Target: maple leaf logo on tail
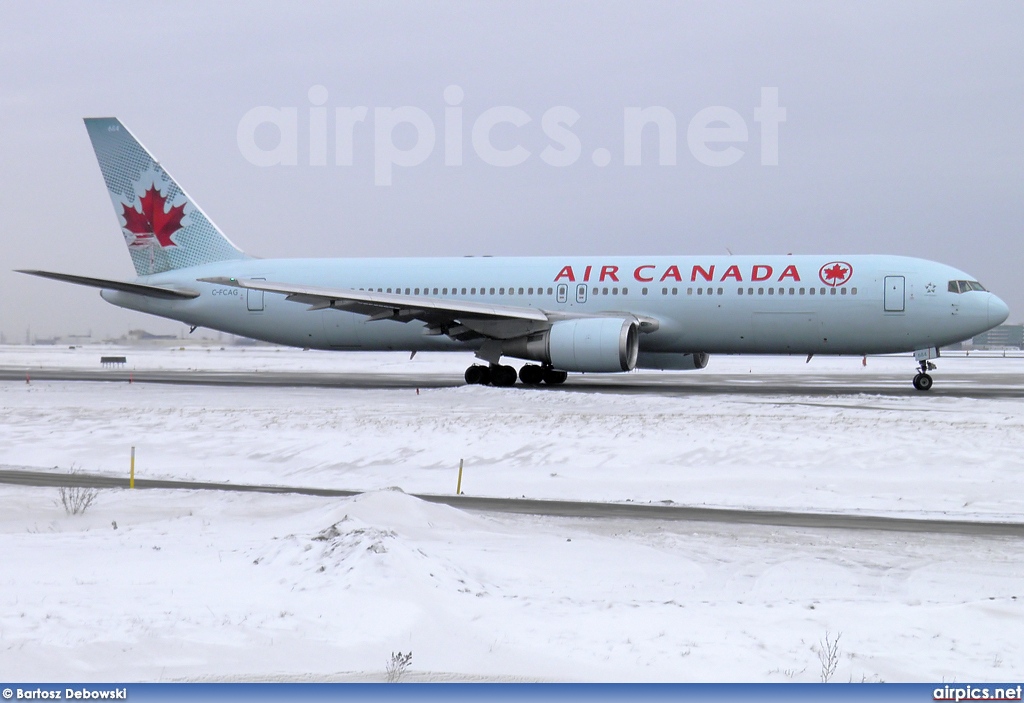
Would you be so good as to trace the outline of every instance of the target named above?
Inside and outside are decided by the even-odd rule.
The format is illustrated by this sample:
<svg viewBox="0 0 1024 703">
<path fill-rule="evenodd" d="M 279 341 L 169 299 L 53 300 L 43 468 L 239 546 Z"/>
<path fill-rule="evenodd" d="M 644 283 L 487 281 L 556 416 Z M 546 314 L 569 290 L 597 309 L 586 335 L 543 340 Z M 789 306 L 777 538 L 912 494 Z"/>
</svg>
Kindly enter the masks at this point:
<svg viewBox="0 0 1024 703">
<path fill-rule="evenodd" d="M 832 287 L 837 287 L 843 285 L 850 280 L 853 271 L 852 266 L 845 262 L 837 261 L 825 264 L 819 271 L 819 278 L 825 284 Z"/>
<path fill-rule="evenodd" d="M 171 236 L 182 228 L 182 220 L 184 216 L 184 203 L 166 210 L 167 199 L 159 193 L 154 183 L 140 198 L 140 210 L 122 203 L 124 209 L 122 216 L 125 220 L 124 229 L 135 236 L 128 246 L 143 246 L 151 244 L 154 240 L 161 248 L 177 246 Z"/>
</svg>

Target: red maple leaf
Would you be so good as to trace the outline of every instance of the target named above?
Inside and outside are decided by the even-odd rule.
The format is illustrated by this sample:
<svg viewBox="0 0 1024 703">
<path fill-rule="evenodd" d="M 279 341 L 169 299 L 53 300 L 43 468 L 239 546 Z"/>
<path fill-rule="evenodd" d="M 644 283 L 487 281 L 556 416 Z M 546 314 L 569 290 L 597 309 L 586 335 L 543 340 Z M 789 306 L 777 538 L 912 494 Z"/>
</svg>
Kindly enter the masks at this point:
<svg viewBox="0 0 1024 703">
<path fill-rule="evenodd" d="M 124 204 L 123 216 L 126 221 L 124 228 L 136 235 L 140 239 L 148 239 L 154 236 L 161 247 L 177 246 L 170 237 L 182 227 L 181 223 L 184 215 L 184 204 L 172 207 L 165 212 L 167 201 L 156 189 L 154 184 L 140 199 L 141 211 Z"/>
<path fill-rule="evenodd" d="M 837 282 L 842 282 L 846 277 L 848 269 L 844 268 L 840 264 L 836 264 L 829 268 L 824 270 L 825 279 Z"/>
</svg>

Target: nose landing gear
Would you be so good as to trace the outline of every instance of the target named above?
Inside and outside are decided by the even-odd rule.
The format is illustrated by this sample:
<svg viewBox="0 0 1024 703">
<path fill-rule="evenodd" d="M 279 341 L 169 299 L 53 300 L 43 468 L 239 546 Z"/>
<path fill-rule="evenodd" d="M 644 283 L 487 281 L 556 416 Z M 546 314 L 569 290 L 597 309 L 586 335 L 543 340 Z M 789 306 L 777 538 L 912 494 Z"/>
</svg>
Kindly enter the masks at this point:
<svg viewBox="0 0 1024 703">
<path fill-rule="evenodd" d="M 933 379 L 927 372 L 936 368 L 935 364 L 927 360 L 920 360 L 920 372 L 914 377 L 913 382 L 914 388 L 919 391 L 929 391 L 932 387 L 933 383 Z"/>
<path fill-rule="evenodd" d="M 913 383 L 914 388 L 919 391 L 928 391 L 932 388 L 933 380 L 928 371 L 934 370 L 937 366 L 929 360 L 940 357 L 940 353 L 939 349 L 935 347 L 930 348 L 915 350 L 914 356 L 919 365 L 920 370 L 914 378 Z"/>
</svg>

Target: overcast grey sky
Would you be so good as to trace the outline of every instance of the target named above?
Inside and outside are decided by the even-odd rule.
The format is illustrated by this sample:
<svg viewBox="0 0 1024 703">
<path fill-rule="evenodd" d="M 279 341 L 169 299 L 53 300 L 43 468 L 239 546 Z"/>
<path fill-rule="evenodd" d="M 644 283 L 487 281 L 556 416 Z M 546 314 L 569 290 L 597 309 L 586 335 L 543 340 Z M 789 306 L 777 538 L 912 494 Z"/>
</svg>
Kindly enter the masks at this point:
<svg viewBox="0 0 1024 703">
<path fill-rule="evenodd" d="M 103 303 L 97 292 L 11 273 L 12 268 L 38 268 L 129 280 L 135 275 L 81 119 L 86 116 L 118 116 L 237 245 L 256 256 L 543 255 L 568 254 L 886 253 L 924 256 L 965 269 L 1010 303 L 1012 321 L 1024 320 L 1024 290 L 1018 273 L 1024 205 L 1024 3 L 1020 2 L 928 2 L 404 3 L 3 3 L 0 13 L 0 327 L 9 340 L 63 333 L 117 334 L 134 327 L 175 333 L 181 326 Z M 391 186 L 375 185 L 375 107 L 422 109 L 437 128 L 437 143 L 420 166 L 394 168 Z M 297 165 L 256 166 L 238 146 L 242 117 L 261 106 L 297 108 Z M 736 113 L 749 131 L 736 164 L 720 167 L 703 164 L 688 148 L 688 125 L 702 110 L 718 105 Z M 645 130 L 641 166 L 625 166 L 624 116 L 626 108 L 662 106 L 676 118 L 676 165 L 660 165 L 656 127 Z M 530 154 L 521 165 L 504 168 L 488 164 L 473 151 L 471 128 L 486 111 L 497 106 L 515 106 L 531 119 L 519 128 L 505 123 L 490 131 L 495 149 L 525 148 Z M 540 157 L 546 145 L 561 148 L 542 127 L 543 114 L 559 105 L 574 109 L 581 156 L 568 166 L 551 166 Z M 761 164 L 762 134 L 754 116 L 765 87 L 776 88 L 787 120 L 779 125 L 778 166 Z M 445 164 L 445 88 L 462 88 L 463 165 Z M 326 88 L 328 165 L 310 165 L 310 88 Z M 368 118 L 354 127 L 352 166 L 335 163 L 335 109 L 368 106 Z M 398 148 L 412 148 L 418 133 L 407 124 L 392 133 Z M 261 149 L 274 146 L 277 132 L 263 124 L 253 137 Z M 594 165 L 596 149 L 607 149 L 608 166 Z"/>
</svg>

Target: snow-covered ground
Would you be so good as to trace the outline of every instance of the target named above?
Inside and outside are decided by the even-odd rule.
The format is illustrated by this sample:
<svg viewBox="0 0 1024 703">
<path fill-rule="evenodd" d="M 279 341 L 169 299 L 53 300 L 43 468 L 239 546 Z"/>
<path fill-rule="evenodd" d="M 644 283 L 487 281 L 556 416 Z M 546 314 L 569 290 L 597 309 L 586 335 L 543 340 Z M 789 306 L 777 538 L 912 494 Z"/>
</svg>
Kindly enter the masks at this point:
<svg viewBox="0 0 1024 703">
<path fill-rule="evenodd" d="M 368 389 L 202 387 L 32 381 L 0 383 L 0 465 L 127 474 L 130 446 L 136 446 L 138 476 L 347 488 L 371 491 L 353 500 L 205 492 L 104 491 L 84 516 L 67 516 L 54 503 L 57 490 L 0 486 L 0 678 L 30 680 L 147 680 L 243 678 L 380 679 L 392 651 L 414 651 L 410 677 L 521 680 L 695 680 L 818 681 L 820 639 L 842 632 L 837 680 L 1010 680 L 1024 678 L 1024 652 L 1018 632 L 1024 621 L 1024 545 L 1016 539 L 481 515 L 420 502 L 405 492 L 454 493 L 459 459 L 465 460 L 463 491 L 472 495 L 619 501 L 1024 521 L 1021 399 L 850 394 L 773 396 L 738 394 L 539 392 L 516 388 Z M 462 373 L 465 355 L 345 355 L 258 348 L 198 350 L 37 349 L 0 346 L 0 367 L 96 367 L 99 354 L 126 353 L 132 368 Z M 755 383 L 759 377 L 826 373 L 908 385 L 914 362 L 906 357 L 813 360 L 716 357 L 703 373 Z M 1024 373 L 1024 358 L 943 358 L 935 380 L 990 387 Z"/>
</svg>

